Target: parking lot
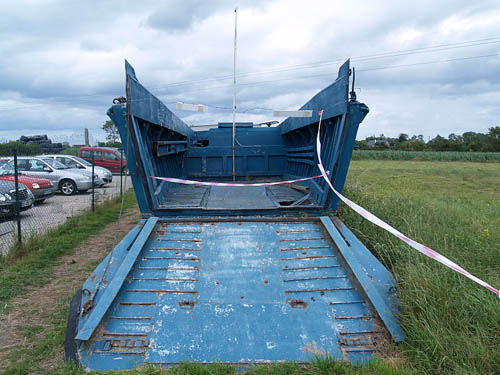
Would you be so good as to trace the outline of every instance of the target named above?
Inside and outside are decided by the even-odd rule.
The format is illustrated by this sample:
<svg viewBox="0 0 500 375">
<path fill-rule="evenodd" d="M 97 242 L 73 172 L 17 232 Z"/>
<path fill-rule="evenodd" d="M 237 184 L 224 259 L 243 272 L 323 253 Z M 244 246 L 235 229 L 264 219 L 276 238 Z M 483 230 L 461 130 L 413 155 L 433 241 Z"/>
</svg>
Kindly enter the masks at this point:
<svg viewBox="0 0 500 375">
<path fill-rule="evenodd" d="M 86 210 L 91 210 L 92 196 L 91 190 L 84 193 L 79 193 L 69 196 L 65 196 L 59 193 L 43 202 L 36 205 L 30 209 L 21 213 L 22 240 L 26 241 L 30 236 L 44 233 L 49 229 L 64 223 L 68 219 Z M 14 217 L 14 220 L 0 221 L 0 254 L 6 254 L 9 250 L 17 241 L 17 222 Z M 120 196 L 120 175 L 114 175 L 112 182 L 103 187 L 95 189 L 95 204 L 116 196 Z M 132 187 L 131 178 L 123 176 L 123 191 Z"/>
</svg>

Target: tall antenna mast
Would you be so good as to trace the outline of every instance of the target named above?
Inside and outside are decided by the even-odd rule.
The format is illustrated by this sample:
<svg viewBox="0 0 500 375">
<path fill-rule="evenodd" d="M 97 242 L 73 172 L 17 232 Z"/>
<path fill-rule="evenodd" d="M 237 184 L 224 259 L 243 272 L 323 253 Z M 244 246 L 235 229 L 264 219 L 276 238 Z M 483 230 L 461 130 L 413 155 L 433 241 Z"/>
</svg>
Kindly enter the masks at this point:
<svg viewBox="0 0 500 375">
<path fill-rule="evenodd" d="M 235 24 L 234 45 L 234 49 L 233 72 L 233 97 L 232 108 L 233 112 L 232 135 L 232 173 L 233 181 L 235 181 L 236 172 L 235 169 L 235 134 L 236 136 L 235 128 L 236 130 L 235 123 L 236 99 L 236 65 L 237 43 L 237 12 L 238 8 L 235 8 L 234 13 L 235 11 Z"/>
</svg>

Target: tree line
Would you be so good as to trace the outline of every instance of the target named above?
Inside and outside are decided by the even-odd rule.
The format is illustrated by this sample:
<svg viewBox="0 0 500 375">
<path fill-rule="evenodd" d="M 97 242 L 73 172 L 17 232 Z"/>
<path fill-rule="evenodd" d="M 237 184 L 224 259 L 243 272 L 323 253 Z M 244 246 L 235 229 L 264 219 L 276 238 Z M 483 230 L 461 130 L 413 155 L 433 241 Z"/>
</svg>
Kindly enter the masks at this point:
<svg viewBox="0 0 500 375">
<path fill-rule="evenodd" d="M 446 138 L 438 134 L 437 136 L 425 143 L 423 135 L 417 135 L 409 136 L 408 134 L 402 133 L 396 138 L 387 137 L 382 134 L 378 137 L 374 136 L 368 137 L 365 140 L 355 141 L 359 149 L 376 150 L 392 149 L 396 150 L 415 151 L 451 151 L 474 152 L 500 152 L 500 126 L 489 128 L 487 133 L 479 133 L 470 131 L 459 135 L 452 133 Z"/>
</svg>

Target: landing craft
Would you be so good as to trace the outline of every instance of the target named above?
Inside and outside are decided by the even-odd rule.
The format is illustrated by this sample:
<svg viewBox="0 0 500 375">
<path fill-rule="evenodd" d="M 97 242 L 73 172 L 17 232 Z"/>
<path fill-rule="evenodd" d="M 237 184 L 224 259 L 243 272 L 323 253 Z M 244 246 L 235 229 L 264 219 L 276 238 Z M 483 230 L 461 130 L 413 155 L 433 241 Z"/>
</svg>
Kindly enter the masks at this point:
<svg viewBox="0 0 500 375">
<path fill-rule="evenodd" d="M 184 361 L 235 363 L 239 365 L 280 361 L 306 362 L 317 355 L 329 355 L 336 359 L 362 363 L 368 360 L 389 341 L 403 341 L 403 334 L 395 316 L 394 280 L 386 269 L 336 216 L 339 201 L 322 177 L 286 184 L 253 186 L 249 184 L 305 179 L 319 175 L 316 141 L 320 110 L 324 110 L 321 125 L 321 158 L 333 186 L 340 192 L 344 186 L 358 127 L 368 112 L 368 106 L 357 101 L 352 90 L 349 94 L 350 70 L 348 61 L 341 66 L 335 82 L 317 94 L 300 109 L 312 111 L 312 117 L 288 118 L 276 127 L 257 127 L 249 122 L 236 123 L 233 136 L 233 124 L 223 123 L 206 131 L 195 131 L 174 114 L 139 82 L 131 65 L 126 62 L 126 100 L 117 100 L 107 113 L 119 129 L 137 199 L 143 218 L 121 241 L 94 271 L 73 298 L 69 315 L 65 355 L 88 370 L 109 370 L 128 369 L 146 363 L 168 366 Z M 191 185 L 157 179 L 151 176 L 203 182 L 232 182 L 248 184 L 242 187 L 195 184 Z"/>
</svg>

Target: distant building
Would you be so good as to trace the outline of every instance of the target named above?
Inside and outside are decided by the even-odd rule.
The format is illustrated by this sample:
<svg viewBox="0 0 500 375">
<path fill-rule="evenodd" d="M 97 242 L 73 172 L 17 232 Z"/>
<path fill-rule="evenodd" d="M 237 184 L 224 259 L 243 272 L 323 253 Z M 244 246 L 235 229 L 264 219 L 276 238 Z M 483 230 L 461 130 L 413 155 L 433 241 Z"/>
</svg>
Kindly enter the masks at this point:
<svg viewBox="0 0 500 375">
<path fill-rule="evenodd" d="M 367 141 L 367 146 L 373 148 L 377 146 L 377 145 L 380 146 L 390 147 L 390 143 L 386 140 L 371 140 Z"/>
</svg>

